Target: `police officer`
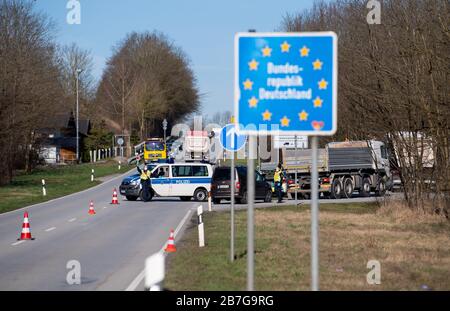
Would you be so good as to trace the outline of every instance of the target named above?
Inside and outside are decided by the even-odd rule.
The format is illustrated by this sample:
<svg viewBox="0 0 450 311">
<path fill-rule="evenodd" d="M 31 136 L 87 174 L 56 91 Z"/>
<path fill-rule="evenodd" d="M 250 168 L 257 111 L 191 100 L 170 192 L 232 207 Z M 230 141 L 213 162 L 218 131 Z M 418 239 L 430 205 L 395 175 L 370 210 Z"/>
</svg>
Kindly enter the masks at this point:
<svg viewBox="0 0 450 311">
<path fill-rule="evenodd" d="M 274 174 L 274 180 L 275 192 L 277 193 L 278 199 L 278 203 L 281 203 L 282 201 L 283 194 L 282 191 L 282 183 L 284 175 L 281 164 L 278 164 Z"/>
<path fill-rule="evenodd" d="M 143 191 L 143 195 L 142 197 L 145 202 L 149 201 L 150 197 L 151 179 L 150 181 L 151 175 L 151 174 L 144 162 L 144 166 L 143 170 L 140 169 L 138 165 L 137 164 L 137 169 L 140 175 L 140 180 Z"/>
</svg>

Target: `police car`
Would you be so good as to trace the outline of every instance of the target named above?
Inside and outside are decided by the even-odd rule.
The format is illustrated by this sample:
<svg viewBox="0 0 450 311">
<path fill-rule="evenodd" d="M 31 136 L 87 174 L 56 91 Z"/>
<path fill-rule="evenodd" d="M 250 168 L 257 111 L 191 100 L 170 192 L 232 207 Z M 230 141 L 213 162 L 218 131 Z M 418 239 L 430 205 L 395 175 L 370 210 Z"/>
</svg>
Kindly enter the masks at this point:
<svg viewBox="0 0 450 311">
<path fill-rule="evenodd" d="M 195 163 L 183 163 L 169 164 L 165 163 L 163 164 L 157 164 L 150 168 L 151 174 L 151 195 L 150 199 L 155 196 L 158 197 L 178 197 L 183 201 L 188 201 L 193 198 L 197 201 L 205 201 L 208 197 L 208 193 L 211 189 L 211 181 L 213 170 L 211 164 Z M 142 198 L 143 192 L 141 187 L 139 174 L 135 174 L 124 179 L 119 188 L 120 194 L 126 196 L 127 200 L 134 201 L 138 198 Z"/>
</svg>

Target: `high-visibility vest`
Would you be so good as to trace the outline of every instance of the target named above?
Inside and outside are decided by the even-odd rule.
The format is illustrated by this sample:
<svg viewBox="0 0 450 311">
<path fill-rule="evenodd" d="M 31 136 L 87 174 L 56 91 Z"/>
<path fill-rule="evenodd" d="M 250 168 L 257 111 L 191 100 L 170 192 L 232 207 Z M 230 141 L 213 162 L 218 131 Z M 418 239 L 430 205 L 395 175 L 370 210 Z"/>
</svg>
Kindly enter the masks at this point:
<svg viewBox="0 0 450 311">
<path fill-rule="evenodd" d="M 281 180 L 281 170 L 279 170 L 277 169 L 274 174 L 274 182 L 280 182 Z"/>
<path fill-rule="evenodd" d="M 142 171 L 141 175 L 140 176 L 141 180 L 145 180 L 150 179 L 150 172 L 147 171 L 147 172 Z"/>
</svg>

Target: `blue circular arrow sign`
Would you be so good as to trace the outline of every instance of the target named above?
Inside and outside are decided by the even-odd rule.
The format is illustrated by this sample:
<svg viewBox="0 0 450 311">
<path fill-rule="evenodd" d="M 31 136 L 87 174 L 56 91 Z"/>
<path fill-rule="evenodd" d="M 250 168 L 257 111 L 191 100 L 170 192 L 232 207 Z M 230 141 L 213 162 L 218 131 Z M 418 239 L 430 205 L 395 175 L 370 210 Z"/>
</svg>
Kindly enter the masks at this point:
<svg viewBox="0 0 450 311">
<path fill-rule="evenodd" d="M 241 135 L 237 134 L 235 125 L 233 124 L 229 124 L 225 126 L 222 129 L 220 136 L 220 141 L 224 149 L 228 151 L 236 151 L 242 148 L 245 144 L 247 139 L 247 135 Z"/>
</svg>

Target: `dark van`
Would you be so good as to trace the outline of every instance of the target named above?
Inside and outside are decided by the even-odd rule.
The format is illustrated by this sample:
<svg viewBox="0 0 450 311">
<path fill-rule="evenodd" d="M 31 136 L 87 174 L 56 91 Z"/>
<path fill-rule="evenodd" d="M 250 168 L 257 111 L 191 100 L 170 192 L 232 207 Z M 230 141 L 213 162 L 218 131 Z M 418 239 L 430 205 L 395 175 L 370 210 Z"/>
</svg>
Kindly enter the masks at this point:
<svg viewBox="0 0 450 311">
<path fill-rule="evenodd" d="M 231 196 L 230 180 L 231 174 L 230 176 L 231 167 L 216 167 L 212 176 L 211 195 L 214 204 L 219 204 L 222 199 L 230 200 Z M 247 167 L 243 166 L 235 166 L 235 199 L 237 203 L 246 204 L 248 200 L 247 193 Z M 263 202 L 271 202 L 272 198 L 272 190 L 270 185 L 258 171 L 255 171 L 255 199 L 260 199 L 265 201 Z"/>
</svg>

